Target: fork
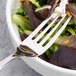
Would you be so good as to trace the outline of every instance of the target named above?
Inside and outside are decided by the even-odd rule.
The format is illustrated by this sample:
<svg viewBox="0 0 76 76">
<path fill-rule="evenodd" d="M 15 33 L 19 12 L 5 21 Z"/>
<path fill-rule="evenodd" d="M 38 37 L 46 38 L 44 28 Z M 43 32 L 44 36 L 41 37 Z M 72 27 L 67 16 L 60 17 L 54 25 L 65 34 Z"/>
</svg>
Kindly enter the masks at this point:
<svg viewBox="0 0 76 76">
<path fill-rule="evenodd" d="M 72 17 L 72 16 L 66 20 L 66 21 L 63 25 L 59 30 L 52 38 L 45 46 L 43 46 L 50 37 L 56 30 L 61 23 L 65 18 L 67 15 L 66 13 L 65 16 L 61 18 L 61 19 L 53 29 L 40 41 L 42 42 L 38 42 L 42 37 L 51 27 L 60 16 L 60 14 L 58 14 L 56 18 L 44 29 L 43 30 L 39 35 L 35 37 L 36 34 L 40 32 L 39 31 L 47 24 L 47 22 L 53 17 L 51 16 L 42 22 L 29 36 L 22 42 L 21 43 L 21 44 L 18 48 L 17 46 L 17 50 L 18 50 L 24 53 L 25 56 L 30 57 L 34 57 L 38 56 L 42 54 L 53 44 L 63 31 Z M 5 67 L 7 63 L 16 58 L 20 56 L 16 56 L 16 54 L 12 54 L 0 62 L 0 70 L 4 67 Z"/>
</svg>

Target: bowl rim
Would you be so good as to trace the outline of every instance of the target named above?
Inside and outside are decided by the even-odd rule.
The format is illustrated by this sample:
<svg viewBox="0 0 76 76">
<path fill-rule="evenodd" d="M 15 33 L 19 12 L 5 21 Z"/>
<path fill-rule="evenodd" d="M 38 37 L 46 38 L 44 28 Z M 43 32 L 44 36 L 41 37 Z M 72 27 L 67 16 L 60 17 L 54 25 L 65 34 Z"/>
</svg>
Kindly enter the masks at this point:
<svg viewBox="0 0 76 76">
<path fill-rule="evenodd" d="M 15 33 L 15 31 L 14 31 L 12 22 L 11 17 L 10 8 L 11 10 L 11 5 L 13 0 L 7 0 L 6 7 L 6 17 L 7 25 L 9 30 L 12 35 L 12 37 L 17 44 L 17 47 L 21 42 Z M 63 68 L 52 64 L 45 61 L 38 57 L 35 57 L 37 58 L 32 59 L 42 65 L 44 65 L 46 67 L 50 68 L 59 72 L 67 73 L 68 74 L 76 75 L 76 71 L 74 70 Z M 11 26 L 11 27 L 10 28 L 10 26 Z"/>
</svg>

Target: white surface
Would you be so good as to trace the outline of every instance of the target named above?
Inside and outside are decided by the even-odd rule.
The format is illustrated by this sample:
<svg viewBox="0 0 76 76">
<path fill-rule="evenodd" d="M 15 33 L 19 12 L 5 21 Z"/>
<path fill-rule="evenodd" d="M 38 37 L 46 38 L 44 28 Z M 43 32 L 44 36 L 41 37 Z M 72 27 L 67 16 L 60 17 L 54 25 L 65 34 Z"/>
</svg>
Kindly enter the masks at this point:
<svg viewBox="0 0 76 76">
<path fill-rule="evenodd" d="M 0 60 L 1 60 L 9 55 L 13 53 L 13 49 L 15 52 L 15 50 L 10 39 L 7 26 L 6 24 L 5 11 L 6 4 L 6 0 L 0 0 Z M 41 75 L 32 70 L 28 65 L 24 63 L 22 59 L 18 59 L 14 60 L 7 65 L 1 72 L 0 70 L 0 76 L 41 76 Z"/>
</svg>

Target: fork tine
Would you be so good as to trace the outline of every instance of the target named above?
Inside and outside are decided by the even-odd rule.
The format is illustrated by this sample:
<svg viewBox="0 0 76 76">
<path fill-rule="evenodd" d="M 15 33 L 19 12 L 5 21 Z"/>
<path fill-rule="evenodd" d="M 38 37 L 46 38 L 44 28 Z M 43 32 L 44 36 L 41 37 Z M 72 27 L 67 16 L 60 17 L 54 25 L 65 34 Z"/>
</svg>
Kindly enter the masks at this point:
<svg viewBox="0 0 76 76">
<path fill-rule="evenodd" d="M 53 33 L 58 27 L 62 21 L 63 21 L 66 16 L 66 13 L 65 15 L 58 23 L 48 34 L 40 43 L 40 45 L 43 45 L 47 40 Z"/>
<path fill-rule="evenodd" d="M 51 19 L 52 15 L 51 16 L 42 22 L 32 33 L 33 34 L 30 34 L 28 38 L 33 38 L 44 26 L 47 22 Z"/>
<path fill-rule="evenodd" d="M 67 20 L 57 33 L 55 35 L 46 45 L 46 46 L 43 48 L 47 50 L 56 40 L 58 38 L 65 28 L 72 17 L 71 15 L 71 17 L 67 19 Z"/>
<path fill-rule="evenodd" d="M 36 37 L 35 41 L 37 42 L 49 29 L 55 22 L 58 18 L 60 15 L 58 15 L 53 21 L 53 22 L 48 25 L 38 37 Z"/>
</svg>

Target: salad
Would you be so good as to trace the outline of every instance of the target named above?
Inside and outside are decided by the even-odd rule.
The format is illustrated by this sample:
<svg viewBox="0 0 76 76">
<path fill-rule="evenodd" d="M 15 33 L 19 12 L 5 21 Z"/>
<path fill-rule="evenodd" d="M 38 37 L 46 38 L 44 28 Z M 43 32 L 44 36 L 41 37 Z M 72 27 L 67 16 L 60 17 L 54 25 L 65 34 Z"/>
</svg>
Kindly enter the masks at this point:
<svg viewBox="0 0 76 76">
<path fill-rule="evenodd" d="M 40 31 L 34 38 L 44 30 L 44 28 L 46 28 L 54 19 L 60 12 L 61 16 L 52 26 L 47 32 L 41 39 L 39 42 L 48 34 L 51 29 L 53 29 L 58 22 L 61 18 L 62 17 L 67 13 L 67 16 L 57 29 L 47 41 L 46 43 L 50 40 L 63 25 L 63 24 L 66 20 L 67 18 L 72 16 L 72 17 L 71 21 L 70 21 L 65 29 L 55 42 L 43 55 L 39 56 L 42 59 L 48 62 L 61 67 L 72 69 L 76 69 L 76 0 L 65 0 L 67 1 L 63 0 L 20 0 L 21 4 L 21 5 L 18 9 L 16 13 L 13 15 L 12 20 L 13 22 L 17 24 L 18 30 L 22 41 L 32 33 L 32 31 L 34 31 L 39 25 L 41 23 L 51 15 L 52 15 L 52 17 L 48 22 L 43 29 L 40 30 Z M 20 54 L 18 50 L 17 52 L 19 54 Z M 44 46 L 46 45 L 45 43 Z"/>
</svg>

